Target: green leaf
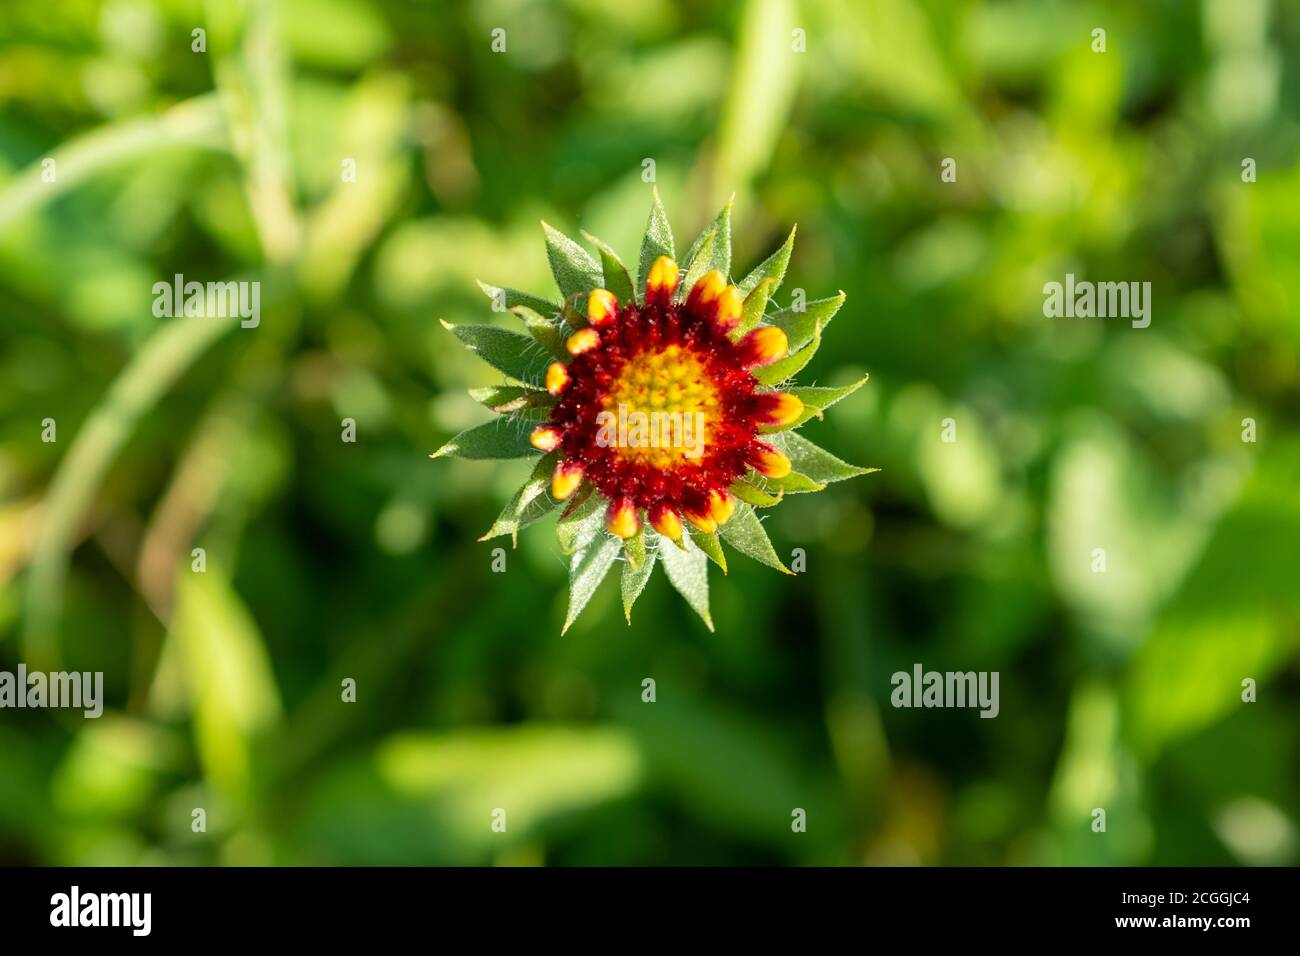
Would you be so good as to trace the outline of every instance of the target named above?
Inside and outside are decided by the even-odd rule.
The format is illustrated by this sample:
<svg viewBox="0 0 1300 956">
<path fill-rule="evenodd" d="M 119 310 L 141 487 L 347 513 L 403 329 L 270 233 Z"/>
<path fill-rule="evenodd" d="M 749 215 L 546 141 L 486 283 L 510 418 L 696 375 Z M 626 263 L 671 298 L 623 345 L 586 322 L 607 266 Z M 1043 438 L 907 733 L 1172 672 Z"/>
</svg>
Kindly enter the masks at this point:
<svg viewBox="0 0 1300 956">
<path fill-rule="evenodd" d="M 558 322 L 545 318 L 532 309 L 525 306 L 516 306 L 509 310 L 521 318 L 533 339 L 554 358 L 567 361 L 570 357 L 564 347 L 565 335 L 563 328 Z"/>
<path fill-rule="evenodd" d="M 793 574 L 780 560 L 770 540 L 753 508 L 747 505 L 740 505 L 730 520 L 720 528 L 720 534 L 725 541 L 739 551 L 762 563 L 788 574 Z"/>
<path fill-rule="evenodd" d="M 738 340 L 742 335 L 758 326 L 764 317 L 768 302 L 776 284 L 773 279 L 768 278 L 763 280 L 751 291 L 746 295 L 741 319 L 736 328 L 732 333 L 733 340 Z"/>
<path fill-rule="evenodd" d="M 527 307 L 544 316 L 552 316 L 558 313 L 560 309 L 559 303 L 552 302 L 543 298 L 513 289 L 493 286 L 478 279 L 478 285 L 487 296 L 493 300 L 495 307 L 498 302 L 500 306 L 496 311 L 506 311 L 518 306 Z"/>
<path fill-rule="evenodd" d="M 590 492 L 586 498 L 578 502 L 557 521 L 556 536 L 563 553 L 570 555 L 592 540 L 601 531 L 606 505 L 605 499 L 597 494 Z"/>
<path fill-rule="evenodd" d="M 448 441 L 429 457 L 436 458 L 449 456 L 469 460 L 489 460 L 528 457 L 540 453 L 529 443 L 529 435 L 535 426 L 533 422 L 519 419 L 498 418 L 467 429 Z"/>
<path fill-rule="evenodd" d="M 782 495 L 771 495 L 745 480 L 738 480 L 729 487 L 730 493 L 740 500 L 756 507 L 772 507 L 779 503 Z"/>
<path fill-rule="evenodd" d="M 688 525 L 687 531 L 690 538 L 708 558 L 718 565 L 725 575 L 727 570 L 726 556 L 722 549 L 716 532 L 704 533 L 693 527 Z"/>
<path fill-rule="evenodd" d="M 662 547 L 657 550 L 670 583 L 702 619 L 710 631 L 714 630 L 709 610 L 708 573 L 708 561 L 704 553 L 684 539 L 687 548 L 683 550 L 673 547 Z"/>
<path fill-rule="evenodd" d="M 646 282 L 650 268 L 655 260 L 661 256 L 675 257 L 674 242 L 669 221 L 656 187 L 652 187 L 652 206 L 640 253 L 637 289 L 639 293 L 639 301 L 643 301 Z"/>
<path fill-rule="evenodd" d="M 841 291 L 836 296 L 805 303 L 804 310 L 796 311 L 792 308 L 783 309 L 766 317 L 766 322 L 782 329 L 787 335 L 790 351 L 800 349 L 814 338 L 819 332 L 823 331 L 840 308 L 845 300 L 845 293 Z"/>
<path fill-rule="evenodd" d="M 855 392 L 865 384 L 869 376 L 864 375 L 860 380 L 845 386 L 835 387 L 818 387 L 812 386 L 787 389 L 786 393 L 795 395 L 803 401 L 805 407 L 803 412 L 793 423 L 777 431 L 783 431 L 796 428 L 814 417 L 820 418 L 825 410 Z"/>
<path fill-rule="evenodd" d="M 753 370 L 753 374 L 758 383 L 765 386 L 775 386 L 791 378 L 804 368 L 817 352 L 822 341 L 819 330 L 810 342 L 801 350 L 767 366 Z"/>
<path fill-rule="evenodd" d="M 506 534 L 511 534 L 513 544 L 517 544 L 517 531 L 544 517 L 559 504 L 549 495 L 549 486 L 552 474 L 559 459 L 559 452 L 552 452 L 539 460 L 529 478 L 508 503 L 487 533 L 477 540 L 481 542 Z"/>
<path fill-rule="evenodd" d="M 879 471 L 879 469 L 851 465 L 796 433 L 785 432 L 770 437 L 771 444 L 783 452 L 791 461 L 793 470 L 801 473 L 816 481 L 826 483 L 839 481 Z"/>
<path fill-rule="evenodd" d="M 561 634 L 565 633 L 585 607 L 617 559 L 621 546 L 621 540 L 613 536 L 602 534 L 593 539 L 584 547 L 573 554 L 570 563 L 570 588 L 568 610 Z"/>
<path fill-rule="evenodd" d="M 738 283 L 738 288 L 741 293 L 747 295 L 767 279 L 774 280 L 771 291 L 773 292 L 781 285 L 790 259 L 797 229 L 796 224 L 783 245 Z"/>
<path fill-rule="evenodd" d="M 661 545 L 656 534 L 652 532 L 645 532 L 644 560 L 635 567 L 630 560 L 624 563 L 620 584 L 625 616 L 629 624 L 631 623 L 631 614 L 633 606 L 648 583 L 657 559 L 657 550 Z"/>
<path fill-rule="evenodd" d="M 546 362 L 531 338 L 500 328 L 475 325 L 456 325 L 443 321 L 442 325 L 454 334 L 468 348 L 490 365 L 517 381 L 537 385 L 543 381 Z"/>
<path fill-rule="evenodd" d="M 711 270 L 716 269 L 729 279 L 732 253 L 731 220 L 732 205 L 735 197 L 734 193 L 711 223 L 705 227 L 690 248 L 681 266 L 689 276 L 698 277 Z M 693 282 L 688 282 L 684 287 L 688 291 Z"/>
<path fill-rule="evenodd" d="M 469 395 L 476 401 L 493 411 L 502 414 L 517 414 L 535 421 L 545 419 L 555 399 L 546 392 L 525 386 L 487 386 L 468 390 Z"/>
<path fill-rule="evenodd" d="M 603 287 L 612 293 L 621 305 L 633 302 L 633 284 L 627 269 L 612 248 L 596 237 L 584 232 L 583 237 L 597 248 L 600 255 L 604 282 Z"/>
<path fill-rule="evenodd" d="M 566 299 L 577 293 L 584 293 L 601 286 L 603 279 L 601 268 L 588 252 L 577 243 L 543 221 L 548 257 L 553 275 L 562 294 Z"/>
</svg>

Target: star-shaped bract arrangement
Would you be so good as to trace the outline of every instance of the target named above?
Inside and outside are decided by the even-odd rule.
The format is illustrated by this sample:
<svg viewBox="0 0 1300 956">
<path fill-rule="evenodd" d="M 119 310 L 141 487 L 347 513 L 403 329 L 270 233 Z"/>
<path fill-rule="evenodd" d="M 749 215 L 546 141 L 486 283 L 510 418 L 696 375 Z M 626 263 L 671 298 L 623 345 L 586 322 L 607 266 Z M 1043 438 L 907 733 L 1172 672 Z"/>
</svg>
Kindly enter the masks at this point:
<svg viewBox="0 0 1300 956">
<path fill-rule="evenodd" d="M 782 309 L 771 302 L 788 266 L 795 234 L 736 285 L 730 284 L 731 235 L 729 203 L 677 262 L 669 222 L 656 192 L 641 250 L 637 284 L 612 249 L 593 236 L 585 236 L 599 250 L 599 263 L 579 244 L 544 224 L 549 261 L 564 300 L 557 303 L 506 288 L 482 285 L 494 302 L 520 316 L 527 335 L 489 326 L 446 326 L 467 346 L 512 380 L 510 384 L 471 390 L 472 396 L 503 417 L 462 432 L 432 455 L 480 459 L 543 456 L 483 540 L 516 532 L 564 505 L 556 530 L 561 547 L 570 557 L 570 597 L 566 631 L 622 554 L 622 596 L 627 619 L 658 561 L 671 582 L 709 627 L 707 562 L 728 568 L 721 542 L 787 574 L 757 515 L 789 494 L 821 491 L 829 483 L 876 470 L 849 465 L 793 431 L 860 387 L 866 378 L 840 388 L 792 387 L 789 380 L 814 356 L 826 326 L 844 301 L 844 293 Z"/>
</svg>

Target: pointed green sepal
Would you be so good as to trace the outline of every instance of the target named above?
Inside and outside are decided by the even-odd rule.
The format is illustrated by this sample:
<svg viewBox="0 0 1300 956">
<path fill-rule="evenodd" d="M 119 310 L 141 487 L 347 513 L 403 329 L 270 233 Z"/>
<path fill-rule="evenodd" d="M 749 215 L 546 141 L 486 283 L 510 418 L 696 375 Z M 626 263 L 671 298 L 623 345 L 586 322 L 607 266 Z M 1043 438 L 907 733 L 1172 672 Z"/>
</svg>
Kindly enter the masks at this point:
<svg viewBox="0 0 1300 956">
<path fill-rule="evenodd" d="M 859 476 L 879 472 L 878 468 L 855 466 L 844 461 L 795 432 L 785 432 L 771 437 L 770 442 L 790 459 L 793 469 L 815 481 L 827 483 L 840 481 Z"/>
<path fill-rule="evenodd" d="M 784 309 L 766 316 L 765 321 L 769 324 L 781 328 L 787 335 L 789 350 L 799 350 L 826 327 L 845 301 L 845 293 L 841 291 L 835 296 L 805 303 L 803 309 L 796 311 L 793 307 Z"/>
<path fill-rule="evenodd" d="M 471 351 L 490 365 L 516 381 L 536 385 L 541 384 L 547 362 L 538 353 L 531 338 L 503 329 L 490 326 L 470 325 L 456 325 L 442 320 L 442 325 L 451 332 Z"/>
<path fill-rule="evenodd" d="M 704 622 L 710 631 L 714 630 L 709 609 L 708 560 L 704 553 L 692 544 L 687 543 L 684 549 L 670 548 L 658 548 L 659 557 L 670 583 Z"/>
<path fill-rule="evenodd" d="M 753 370 L 752 373 L 759 385 L 774 387 L 792 378 L 809 363 L 821 345 L 820 331 L 804 348 L 770 365 Z"/>
<path fill-rule="evenodd" d="M 544 316 L 553 317 L 560 311 L 560 304 L 531 294 L 508 288 L 495 286 L 477 279 L 478 286 L 493 302 L 493 311 L 504 312 L 518 306 L 525 306 Z"/>
<path fill-rule="evenodd" d="M 585 485 L 556 523 L 556 536 L 562 552 L 566 554 L 572 554 L 602 532 L 606 502 L 603 497 L 591 491 L 590 485 Z"/>
<path fill-rule="evenodd" d="M 775 280 L 765 279 L 745 296 L 741 320 L 730 334 L 733 340 L 739 340 L 743 335 L 759 325 L 764 316 L 768 302 L 772 293 L 775 289 Z"/>
<path fill-rule="evenodd" d="M 516 414 L 534 421 L 544 420 L 555 402 L 554 398 L 544 391 L 524 386 L 487 386 L 468 390 L 469 395 L 476 401 L 498 414 Z"/>
<path fill-rule="evenodd" d="M 430 458 L 453 457 L 470 460 L 490 460 L 529 457 L 540 453 L 529 441 L 529 436 L 534 426 L 533 422 L 520 419 L 498 418 L 470 428 L 456 435 L 432 454 Z"/>
<path fill-rule="evenodd" d="M 636 287 L 638 302 L 643 302 L 646 283 L 651 265 L 661 256 L 676 257 L 673 236 L 667 215 L 656 187 L 652 187 L 652 206 L 645 234 L 642 241 L 639 258 L 639 270 Z"/>
<path fill-rule="evenodd" d="M 621 305 L 633 303 L 633 284 L 627 269 L 613 249 L 600 239 L 584 231 L 583 235 L 586 240 L 597 248 L 600 256 L 603 275 L 603 287 L 614 295 Z"/>
<path fill-rule="evenodd" d="M 719 213 L 702 231 L 692 244 L 681 264 L 688 277 L 688 282 L 683 284 L 687 292 L 694 283 L 691 276 L 697 279 L 706 272 L 717 269 L 729 280 L 732 251 L 731 218 L 735 196 L 734 192 Z"/>
<path fill-rule="evenodd" d="M 603 276 L 600 266 L 583 247 L 543 221 L 548 258 L 553 275 L 563 297 L 567 299 L 577 293 L 584 293 L 601 286 Z"/>
<path fill-rule="evenodd" d="M 793 470 L 782 478 L 764 478 L 753 472 L 749 480 L 760 483 L 763 490 L 772 493 L 789 494 L 821 492 L 827 485 L 823 482 L 819 482 L 804 474 Z"/>
<path fill-rule="evenodd" d="M 845 386 L 835 387 L 798 387 L 786 389 L 786 393 L 796 395 L 804 403 L 804 410 L 794 422 L 777 431 L 784 431 L 797 428 L 814 417 L 821 418 L 826 409 L 853 394 L 867 382 L 869 375 L 864 375 L 860 380 Z"/>
<path fill-rule="evenodd" d="M 629 562 L 625 562 L 622 573 L 620 585 L 625 617 L 629 626 L 631 622 L 631 612 L 636 601 L 644 590 L 650 578 L 657 559 L 658 549 L 661 545 L 652 538 L 647 548 L 645 559 L 639 566 L 635 567 Z"/>
<path fill-rule="evenodd" d="M 588 603 L 598 587 L 616 562 L 620 548 L 620 540 L 611 536 L 602 534 L 591 540 L 573 554 L 570 560 L 570 579 L 568 608 L 561 634 L 565 633 Z"/>
<path fill-rule="evenodd" d="M 571 358 L 564 347 L 565 333 L 563 326 L 559 323 L 545 318 L 534 310 L 525 306 L 516 306 L 509 310 L 520 318 L 531 336 L 552 358 L 566 360 Z"/>
<path fill-rule="evenodd" d="M 753 506 L 762 508 L 776 506 L 782 499 L 783 493 L 772 495 L 745 480 L 741 479 L 733 483 L 729 489 L 730 493 L 739 500 Z"/>
<path fill-rule="evenodd" d="M 705 533 L 696 528 L 688 523 L 686 527 L 686 533 L 683 537 L 689 536 L 692 542 L 711 560 L 718 565 L 725 575 L 728 571 L 726 557 L 719 540 L 717 532 Z"/>
<path fill-rule="evenodd" d="M 752 508 L 741 504 L 728 522 L 721 527 L 720 534 L 725 541 L 737 550 L 762 563 L 788 574 L 794 574 L 779 558 L 760 520 Z"/>
<path fill-rule="evenodd" d="M 588 292 L 579 292 L 566 298 L 562 307 L 562 319 L 569 329 L 576 330 L 586 328 L 590 324 L 586 315 Z"/>
<path fill-rule="evenodd" d="M 517 534 L 519 530 L 533 523 L 552 511 L 559 504 L 549 495 L 549 483 L 559 457 L 558 453 L 553 452 L 540 459 L 528 479 L 515 494 L 503 510 L 487 533 L 478 539 L 480 543 L 505 534 L 512 536 L 512 546 L 517 546 Z"/>
<path fill-rule="evenodd" d="M 689 268 L 684 268 L 685 279 L 680 281 L 675 293 L 674 298 L 679 301 L 684 301 L 690 290 L 696 283 L 710 268 L 708 264 L 712 246 L 716 237 L 716 233 L 710 232 L 703 241 L 703 247 Z"/>
<path fill-rule="evenodd" d="M 769 279 L 774 280 L 773 293 L 781 284 L 790 260 L 797 230 L 797 225 L 795 225 L 784 244 L 736 285 L 741 293 L 747 295 L 761 283 Z"/>
<path fill-rule="evenodd" d="M 646 529 L 643 522 L 633 537 L 623 540 L 623 551 L 626 561 L 635 567 L 639 567 L 646 559 Z"/>
</svg>

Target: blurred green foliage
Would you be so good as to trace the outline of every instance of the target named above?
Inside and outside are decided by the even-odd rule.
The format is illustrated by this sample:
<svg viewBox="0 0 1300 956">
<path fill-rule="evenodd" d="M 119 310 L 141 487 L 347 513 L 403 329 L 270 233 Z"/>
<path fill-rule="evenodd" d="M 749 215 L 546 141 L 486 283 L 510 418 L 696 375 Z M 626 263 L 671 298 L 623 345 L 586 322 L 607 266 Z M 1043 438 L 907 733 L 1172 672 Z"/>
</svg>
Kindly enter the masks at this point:
<svg viewBox="0 0 1300 956">
<path fill-rule="evenodd" d="M 941 0 L 752 0 L 748 3 L 340 0 L 20 0 L 0 6 L 0 662 L 105 671 L 108 710 L 98 722 L 64 712 L 0 711 L 0 863 L 1295 863 L 1300 789 L 1300 387 L 1300 8 L 1282 0 L 1119 3 Z M 482 535 L 528 465 L 428 459 L 425 455 L 484 414 L 464 389 L 501 383 L 438 324 L 497 321 L 475 280 L 551 294 L 539 219 L 599 236 L 631 262 L 649 209 L 648 158 L 678 235 L 691 236 L 734 191 L 737 274 L 800 228 L 786 287 L 848 296 L 804 382 L 872 381 L 807 434 L 842 457 L 883 471 L 783 505 L 766 525 L 781 556 L 804 547 L 809 570 L 792 579 L 737 557 L 713 582 L 714 635 L 655 577 L 626 627 L 613 579 L 563 639 L 565 565 L 547 527 L 527 529 L 499 575 Z M 890 708 L 890 674 L 919 662 L 931 669 L 1000 671 L 1001 715 Z M 153 316 L 151 284 L 175 275 L 262 282 L 261 326 Z M 1042 285 L 1065 275 L 1153 283 L 1153 324 L 1043 318 Z M 1092 808 L 1107 808 L 1108 833 L 1092 833 Z M 341 418 L 356 419 L 357 443 L 340 442 Z M 791 833 L 792 809 L 807 810 L 807 833 Z M 943 158 L 957 159 L 957 182 L 940 181 Z M 191 572 L 193 547 L 206 549 L 207 573 Z M 1258 681 L 1258 702 L 1240 701 L 1245 677 Z M 1257 421 L 1258 442 L 1241 441 L 1243 417 Z M 507 833 L 490 830 L 496 807 L 508 809 Z M 206 809 L 207 833 L 191 832 L 193 808 Z"/>
</svg>

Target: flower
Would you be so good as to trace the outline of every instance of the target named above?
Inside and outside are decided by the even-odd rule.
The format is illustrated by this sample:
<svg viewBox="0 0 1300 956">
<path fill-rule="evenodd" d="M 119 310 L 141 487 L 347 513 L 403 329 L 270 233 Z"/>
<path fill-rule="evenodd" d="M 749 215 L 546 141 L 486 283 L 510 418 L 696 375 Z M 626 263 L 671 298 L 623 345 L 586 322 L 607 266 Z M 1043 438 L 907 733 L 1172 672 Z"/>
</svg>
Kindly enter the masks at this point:
<svg viewBox="0 0 1300 956">
<path fill-rule="evenodd" d="M 616 254 L 600 240 L 586 236 L 600 253 L 599 264 L 583 247 L 545 224 L 548 256 L 564 301 L 555 303 L 509 289 L 482 285 L 499 308 L 508 308 L 523 320 L 527 336 L 489 326 L 447 326 L 461 341 L 516 383 L 470 391 L 473 396 L 506 418 L 461 432 L 432 457 L 503 458 L 542 453 L 540 462 L 483 539 L 512 534 L 565 504 L 556 528 L 562 549 L 571 556 L 568 627 L 622 554 L 622 598 L 627 619 L 658 560 L 671 582 L 709 626 L 707 560 L 727 569 L 721 542 L 788 574 L 756 514 L 791 493 L 820 491 L 829 483 L 872 471 L 847 464 L 792 431 L 861 386 L 866 378 L 840 388 L 795 388 L 786 384 L 812 357 L 845 295 L 776 308 L 771 299 L 786 272 L 795 236 L 739 282 L 730 284 L 730 203 L 705 230 L 678 264 L 666 215 L 656 192 L 640 256 L 640 280 L 636 285 Z"/>
<path fill-rule="evenodd" d="M 787 334 L 773 325 L 756 329 L 735 341 L 730 334 L 742 317 L 743 299 L 716 268 L 700 277 L 683 301 L 673 301 L 681 270 L 671 257 L 659 256 L 649 270 L 643 303 L 620 303 L 608 289 L 592 290 L 587 298 L 587 326 L 567 338 L 568 364 L 556 360 L 546 370 L 547 391 L 557 399 L 546 422 L 531 433 L 532 444 L 543 451 L 561 450 L 551 485 L 552 498 L 564 501 L 577 491 L 585 478 L 608 502 L 606 528 L 625 540 L 640 532 L 640 514 L 647 514 L 656 531 L 680 544 L 683 517 L 702 532 L 712 533 L 734 513 L 734 498 L 727 489 L 751 467 L 765 475 L 790 472 L 788 458 L 760 439 L 760 429 L 788 425 L 803 412 L 803 403 L 793 394 L 758 391 L 751 369 L 773 363 L 787 352 Z"/>
</svg>

